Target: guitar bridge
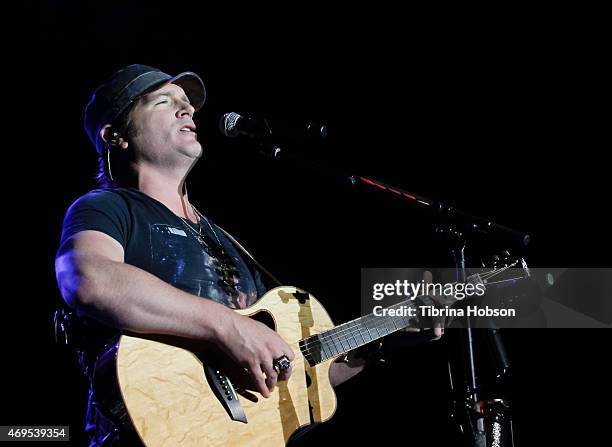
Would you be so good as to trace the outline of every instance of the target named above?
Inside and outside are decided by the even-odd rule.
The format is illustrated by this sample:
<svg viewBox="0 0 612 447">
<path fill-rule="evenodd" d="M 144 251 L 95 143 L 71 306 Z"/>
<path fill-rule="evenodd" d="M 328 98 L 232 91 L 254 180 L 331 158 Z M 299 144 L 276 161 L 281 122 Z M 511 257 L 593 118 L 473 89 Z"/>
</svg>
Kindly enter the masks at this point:
<svg viewBox="0 0 612 447">
<path fill-rule="evenodd" d="M 204 371 L 209 384 L 214 393 L 225 409 L 232 420 L 247 423 L 246 416 L 238 398 L 235 389 L 227 377 L 221 373 L 221 371 L 206 365 L 204 365 Z"/>
</svg>

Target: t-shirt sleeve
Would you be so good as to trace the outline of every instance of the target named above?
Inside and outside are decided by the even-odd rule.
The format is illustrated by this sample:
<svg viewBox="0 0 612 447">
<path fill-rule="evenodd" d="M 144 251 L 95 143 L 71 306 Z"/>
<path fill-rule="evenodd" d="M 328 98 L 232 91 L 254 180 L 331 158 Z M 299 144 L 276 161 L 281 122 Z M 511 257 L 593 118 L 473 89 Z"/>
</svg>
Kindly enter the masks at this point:
<svg viewBox="0 0 612 447">
<path fill-rule="evenodd" d="M 129 236 L 131 220 L 127 204 L 123 198 L 118 194 L 112 191 L 106 190 L 95 190 L 86 194 L 73 203 L 68 210 L 64 219 L 61 239 L 61 243 L 77 233 L 81 231 L 92 230 L 103 232 L 119 242 L 125 248 Z"/>
</svg>

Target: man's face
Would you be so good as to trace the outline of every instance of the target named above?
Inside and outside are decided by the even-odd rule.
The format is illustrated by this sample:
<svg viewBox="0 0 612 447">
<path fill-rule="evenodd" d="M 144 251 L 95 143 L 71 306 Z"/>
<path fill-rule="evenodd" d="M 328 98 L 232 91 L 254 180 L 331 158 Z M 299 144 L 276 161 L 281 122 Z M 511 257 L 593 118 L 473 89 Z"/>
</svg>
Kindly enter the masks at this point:
<svg viewBox="0 0 612 447">
<path fill-rule="evenodd" d="M 158 89 L 140 97 L 132 110 L 131 117 L 133 132 L 131 140 L 138 159 L 153 164 L 169 167 L 173 167 L 179 164 L 192 163 L 202 155 L 202 145 L 197 141 L 196 127 L 193 121 L 194 109 L 191 105 L 183 89 L 175 84 L 166 84 Z"/>
</svg>

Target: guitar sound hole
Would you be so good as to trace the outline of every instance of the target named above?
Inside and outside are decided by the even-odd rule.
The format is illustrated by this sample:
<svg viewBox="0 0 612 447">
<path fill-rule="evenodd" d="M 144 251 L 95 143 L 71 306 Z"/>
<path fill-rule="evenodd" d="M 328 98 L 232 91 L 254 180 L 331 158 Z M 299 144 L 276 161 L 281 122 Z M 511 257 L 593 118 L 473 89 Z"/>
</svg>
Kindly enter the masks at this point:
<svg viewBox="0 0 612 447">
<path fill-rule="evenodd" d="M 276 330 L 276 327 L 273 318 L 271 314 L 265 311 L 261 311 L 256 314 L 250 317 L 251 318 L 264 324 L 273 330 Z"/>
</svg>

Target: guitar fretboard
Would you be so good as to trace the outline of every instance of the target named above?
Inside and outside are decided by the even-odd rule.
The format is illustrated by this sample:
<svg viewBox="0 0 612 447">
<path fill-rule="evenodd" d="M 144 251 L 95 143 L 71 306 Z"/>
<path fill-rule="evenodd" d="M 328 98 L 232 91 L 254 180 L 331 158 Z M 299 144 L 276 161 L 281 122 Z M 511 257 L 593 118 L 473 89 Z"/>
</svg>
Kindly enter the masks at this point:
<svg viewBox="0 0 612 447">
<path fill-rule="evenodd" d="M 419 318 L 408 316 L 377 316 L 370 314 L 335 327 L 329 330 L 306 338 L 300 341 L 299 345 L 302 353 L 311 366 L 346 353 L 402 329 L 412 326 L 416 326 Z M 405 307 L 410 307 L 416 309 L 416 303 L 412 300 L 406 300 L 386 308 L 396 310 Z"/>
</svg>

